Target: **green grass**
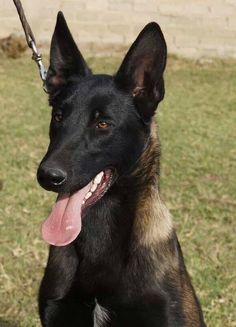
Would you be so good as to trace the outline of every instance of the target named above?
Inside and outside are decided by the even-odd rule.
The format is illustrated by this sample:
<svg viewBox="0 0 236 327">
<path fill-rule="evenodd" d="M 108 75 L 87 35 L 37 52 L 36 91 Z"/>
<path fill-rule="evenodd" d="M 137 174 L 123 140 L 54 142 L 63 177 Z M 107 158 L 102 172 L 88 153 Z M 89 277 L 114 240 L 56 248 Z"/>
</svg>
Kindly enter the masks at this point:
<svg viewBox="0 0 236 327">
<path fill-rule="evenodd" d="M 235 264 L 235 245 L 236 175 L 235 171 L 236 151 L 235 143 L 236 139 L 236 62 L 215 62 L 204 65 L 171 57 L 168 64 L 166 75 L 166 97 L 159 109 L 158 119 L 162 148 L 162 194 L 173 215 L 189 272 L 192 277 L 195 288 L 203 306 L 208 327 L 236 327 L 236 318 L 234 314 L 236 305 Z M 55 196 L 44 191 L 37 184 L 35 174 L 38 164 L 47 148 L 50 111 L 47 104 L 47 98 L 42 90 L 35 66 L 28 57 L 15 60 L 4 60 L 0 62 L 0 102 L 1 114 L 0 155 L 1 159 L 0 172 L 1 188 L 0 225 L 0 326 L 17 327 L 39 327 L 37 312 L 37 291 L 46 261 L 47 253 L 47 245 L 41 240 L 39 231 L 41 222 L 51 208 Z M 119 63 L 117 59 L 100 59 L 89 59 L 93 68 L 98 72 L 113 72 Z"/>
</svg>

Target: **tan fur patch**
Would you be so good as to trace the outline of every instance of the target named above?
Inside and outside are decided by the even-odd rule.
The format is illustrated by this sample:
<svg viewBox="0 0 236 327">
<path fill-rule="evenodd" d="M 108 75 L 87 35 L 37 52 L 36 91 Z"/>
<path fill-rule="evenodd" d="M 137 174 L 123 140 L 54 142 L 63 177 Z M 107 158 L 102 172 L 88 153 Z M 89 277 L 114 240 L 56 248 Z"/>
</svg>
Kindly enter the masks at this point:
<svg viewBox="0 0 236 327">
<path fill-rule="evenodd" d="M 168 239 L 172 232 L 173 231 L 172 220 L 170 213 L 162 201 L 159 194 L 159 186 L 158 184 L 159 170 L 160 148 L 156 131 L 156 124 L 153 122 L 151 129 L 151 133 L 149 143 L 142 156 L 138 167 L 134 174 L 143 176 L 143 189 L 140 196 L 137 210 L 134 229 L 138 240 L 143 246 L 149 246 Z"/>
<path fill-rule="evenodd" d="M 141 203 L 137 211 L 136 228 L 137 233 L 140 233 L 138 238 L 140 243 L 145 246 L 148 246 L 168 240 L 173 230 L 172 221 L 171 215 L 159 197 L 158 190 L 154 188 L 150 190 L 150 197 L 144 202 L 146 203 Z"/>
</svg>

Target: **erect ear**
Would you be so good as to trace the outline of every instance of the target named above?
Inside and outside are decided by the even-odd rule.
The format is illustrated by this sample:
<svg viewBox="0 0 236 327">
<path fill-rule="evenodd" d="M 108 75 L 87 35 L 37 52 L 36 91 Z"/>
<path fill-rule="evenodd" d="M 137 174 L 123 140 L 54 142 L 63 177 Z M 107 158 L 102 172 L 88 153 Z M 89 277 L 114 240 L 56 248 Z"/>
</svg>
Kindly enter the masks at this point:
<svg viewBox="0 0 236 327">
<path fill-rule="evenodd" d="M 57 20 L 54 32 L 51 43 L 50 56 L 50 64 L 46 80 L 46 88 L 51 98 L 58 94 L 61 90 L 70 80 L 79 79 L 87 75 L 92 74 L 81 54 L 73 38 L 67 25 L 66 21 L 62 12 L 59 12 L 57 16 Z"/>
<path fill-rule="evenodd" d="M 156 110 L 158 103 L 164 98 L 164 85 L 163 74 L 166 64 L 167 50 L 165 40 L 161 30 L 158 24 L 153 22 L 146 25 L 130 48 L 123 61 L 115 77 L 115 81 L 119 88 L 133 96 L 135 104 L 140 114 L 145 120 L 149 120 Z"/>
</svg>

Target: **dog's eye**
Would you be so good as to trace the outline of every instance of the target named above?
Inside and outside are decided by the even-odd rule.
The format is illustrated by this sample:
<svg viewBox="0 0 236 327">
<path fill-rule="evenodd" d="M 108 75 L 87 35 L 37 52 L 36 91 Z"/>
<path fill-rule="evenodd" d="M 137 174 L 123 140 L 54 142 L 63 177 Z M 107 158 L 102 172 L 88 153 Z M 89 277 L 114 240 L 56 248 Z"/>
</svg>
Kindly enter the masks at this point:
<svg viewBox="0 0 236 327">
<path fill-rule="evenodd" d="M 103 121 L 100 121 L 96 124 L 96 128 L 103 129 L 105 129 L 109 127 L 109 124 L 107 122 Z"/>
<path fill-rule="evenodd" d="M 53 115 L 53 120 L 57 122 L 61 122 L 63 118 L 62 114 L 57 113 Z"/>
</svg>

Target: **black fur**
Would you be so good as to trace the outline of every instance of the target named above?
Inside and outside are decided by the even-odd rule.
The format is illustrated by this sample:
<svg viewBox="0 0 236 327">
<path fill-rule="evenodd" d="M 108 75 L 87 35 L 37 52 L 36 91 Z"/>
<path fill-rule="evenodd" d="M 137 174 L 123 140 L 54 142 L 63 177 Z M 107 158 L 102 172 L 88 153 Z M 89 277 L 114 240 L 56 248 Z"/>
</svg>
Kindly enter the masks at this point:
<svg viewBox="0 0 236 327">
<path fill-rule="evenodd" d="M 142 245 L 134 232 L 140 202 L 146 195 L 149 202 L 147 189 L 155 184 L 159 171 L 159 145 L 151 142 L 151 127 L 152 119 L 159 102 L 164 98 L 164 82 L 163 77 L 166 61 L 166 44 L 159 26 L 155 23 L 147 24 L 130 49 L 115 76 L 101 75 L 93 75 L 85 62 L 70 33 L 62 13 L 59 13 L 51 45 L 50 66 L 46 83 L 52 108 L 52 119 L 50 129 L 50 144 L 47 152 L 38 169 L 38 181 L 45 189 L 61 193 L 75 191 L 83 187 L 102 170 L 108 166 L 116 170 L 116 181 L 104 196 L 94 205 L 87 210 L 83 218 L 82 231 L 74 242 L 64 247 L 51 246 L 48 262 L 39 292 L 39 311 L 43 327 L 77 327 L 81 326 L 143 327 L 204 326 L 201 310 L 193 290 L 185 268 L 180 248 L 174 231 L 164 240 L 156 240 L 155 244 L 148 246 Z M 94 325 L 94 310 L 97 303 L 107 311 L 108 318 Z M 66 176 L 66 182 L 58 185 L 52 182 L 52 168 Z M 97 121 L 107 121 L 109 128 L 102 130 L 96 128 Z M 61 122 L 55 121 L 55 113 L 63 118 Z M 191 301 L 189 308 L 185 306 L 188 295 Z M 198 318 L 192 320 L 186 312 Z M 172 260 L 178 263 L 172 266 Z"/>
</svg>

